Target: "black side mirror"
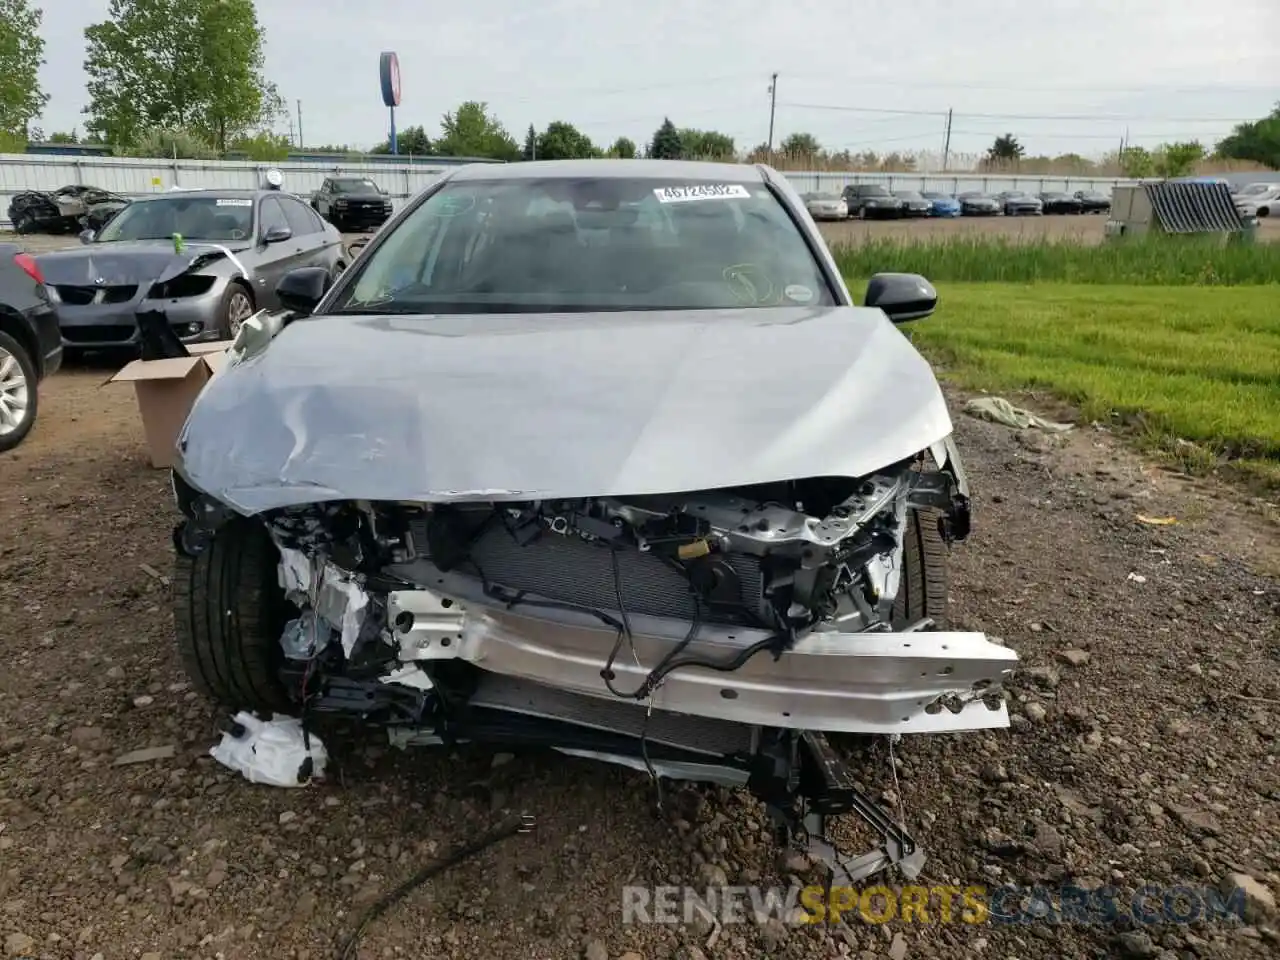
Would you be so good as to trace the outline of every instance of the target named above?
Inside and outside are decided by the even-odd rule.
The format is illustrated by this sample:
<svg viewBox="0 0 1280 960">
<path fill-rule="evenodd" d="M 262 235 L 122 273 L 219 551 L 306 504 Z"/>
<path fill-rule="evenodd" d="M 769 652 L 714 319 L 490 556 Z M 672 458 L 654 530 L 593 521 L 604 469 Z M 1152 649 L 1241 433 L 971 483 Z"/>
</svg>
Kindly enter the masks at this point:
<svg viewBox="0 0 1280 960">
<path fill-rule="evenodd" d="M 329 269 L 322 267 L 300 267 L 289 271 L 283 275 L 276 288 L 276 295 L 284 308 L 294 313 L 306 316 L 310 314 L 328 290 L 331 284 Z"/>
<path fill-rule="evenodd" d="M 881 309 L 891 322 L 897 324 L 930 316 L 936 308 L 938 295 L 934 287 L 921 275 L 902 273 L 880 273 L 873 276 L 868 284 L 863 305 Z"/>
<path fill-rule="evenodd" d="M 263 236 L 263 243 L 268 245 L 284 241 L 291 238 L 292 232 L 290 228 L 282 226 L 268 227 L 268 229 Z"/>
</svg>

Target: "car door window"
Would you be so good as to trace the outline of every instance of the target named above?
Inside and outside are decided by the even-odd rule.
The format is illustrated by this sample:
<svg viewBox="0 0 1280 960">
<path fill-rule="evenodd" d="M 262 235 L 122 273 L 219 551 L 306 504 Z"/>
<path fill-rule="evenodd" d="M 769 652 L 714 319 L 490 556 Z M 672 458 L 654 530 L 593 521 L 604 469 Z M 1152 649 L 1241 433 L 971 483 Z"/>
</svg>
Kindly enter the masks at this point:
<svg viewBox="0 0 1280 960">
<path fill-rule="evenodd" d="M 300 202 L 288 197 L 282 197 L 277 200 L 283 206 L 285 217 L 294 237 L 300 239 L 319 232 L 318 224 L 312 219 L 311 212 L 307 207 Z"/>
<path fill-rule="evenodd" d="M 260 235 L 265 237 L 268 232 L 276 228 L 290 229 L 289 223 L 276 197 L 267 197 L 261 202 L 260 215 L 261 222 L 260 229 Z"/>
</svg>

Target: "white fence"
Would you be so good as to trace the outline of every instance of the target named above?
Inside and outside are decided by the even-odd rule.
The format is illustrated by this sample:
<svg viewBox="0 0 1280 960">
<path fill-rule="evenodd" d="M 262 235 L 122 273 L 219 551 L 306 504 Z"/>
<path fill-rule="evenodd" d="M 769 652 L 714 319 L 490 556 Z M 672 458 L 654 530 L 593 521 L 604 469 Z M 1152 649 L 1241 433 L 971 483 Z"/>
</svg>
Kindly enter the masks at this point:
<svg viewBox="0 0 1280 960">
<path fill-rule="evenodd" d="M 69 184 L 87 184 L 132 197 L 163 191 L 173 186 L 252 189 L 262 184 L 265 171 L 273 166 L 284 174 L 286 190 L 306 197 L 319 188 L 325 176 L 366 176 L 375 180 L 398 204 L 421 191 L 447 169 L 449 165 L 307 161 L 293 161 L 277 164 L 242 161 L 162 161 L 149 159 L 15 154 L 0 154 L 0 225 L 8 226 L 8 207 L 13 194 L 27 190 L 54 190 Z M 972 190 L 991 192 L 1018 189 L 1031 192 L 1097 189 L 1107 192 L 1117 184 L 1135 182 L 1121 179 L 1020 176 L 989 176 L 980 174 L 813 172 L 790 172 L 786 174 L 798 191 L 838 191 L 850 183 L 881 183 L 894 190 L 929 190 L 951 194 Z"/>
</svg>

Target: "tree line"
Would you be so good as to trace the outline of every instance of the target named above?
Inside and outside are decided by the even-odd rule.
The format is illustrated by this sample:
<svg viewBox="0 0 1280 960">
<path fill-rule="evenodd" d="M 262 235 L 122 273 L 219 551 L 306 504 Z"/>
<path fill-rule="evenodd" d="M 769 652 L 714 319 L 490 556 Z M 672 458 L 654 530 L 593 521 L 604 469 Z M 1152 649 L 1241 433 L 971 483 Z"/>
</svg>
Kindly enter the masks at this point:
<svg viewBox="0 0 1280 960">
<path fill-rule="evenodd" d="M 1199 141 L 1165 143 L 1153 149 L 1124 145 L 1104 160 L 1127 178 L 1145 178 L 1152 177 L 1175 178 L 1192 174 L 1200 163 L 1207 160 L 1247 160 L 1280 169 L 1280 103 L 1270 116 L 1258 122 L 1238 125 L 1235 131 L 1212 151 Z M 997 137 L 979 164 L 980 170 L 999 171 L 1021 170 L 1026 162 L 1025 149 L 1012 132 Z M 1072 153 L 1055 159 L 1055 166 L 1088 166 L 1091 162 Z M 1269 127 L 1273 127 L 1271 134 L 1275 139 L 1274 149 L 1269 153 L 1265 145 Z M 1255 149 L 1260 141 L 1263 149 Z"/>
<path fill-rule="evenodd" d="M 264 161 L 282 160 L 296 145 L 273 129 L 287 112 L 278 87 L 265 76 L 264 37 L 253 0 L 110 0 L 106 19 L 85 28 L 87 90 L 84 129 L 49 134 L 50 142 L 102 144 L 128 155 L 204 160 L 229 155 Z M 794 132 L 771 151 L 766 143 L 743 147 L 721 131 L 678 127 L 666 117 L 647 142 L 638 144 L 625 137 L 599 145 L 568 121 L 556 120 L 540 131 L 530 125 L 521 142 L 494 116 L 484 101 L 467 101 L 444 115 L 434 135 L 422 125 L 410 125 L 397 134 L 398 154 L 472 157 L 507 161 L 601 157 L 809 162 L 818 167 L 909 171 L 916 165 L 913 156 L 825 149 L 812 133 Z M 21 151 L 29 140 L 42 141 L 45 133 L 32 124 L 50 100 L 38 81 L 44 63 L 43 12 L 32 0 L 0 0 L 0 152 Z M 1280 105 L 1267 116 L 1238 126 L 1212 149 L 1196 141 L 1166 144 L 1155 149 L 1122 146 L 1109 165 L 1132 177 L 1186 175 L 1205 159 L 1250 161 L 1280 170 Z M 1018 171 L 1075 157 L 1084 175 L 1093 162 L 1070 153 L 1061 158 L 1029 158 L 1015 134 L 999 135 L 979 163 L 980 169 Z M 360 154 L 346 144 L 309 147 L 309 152 Z M 392 145 L 384 140 L 370 152 L 388 154 Z"/>
</svg>

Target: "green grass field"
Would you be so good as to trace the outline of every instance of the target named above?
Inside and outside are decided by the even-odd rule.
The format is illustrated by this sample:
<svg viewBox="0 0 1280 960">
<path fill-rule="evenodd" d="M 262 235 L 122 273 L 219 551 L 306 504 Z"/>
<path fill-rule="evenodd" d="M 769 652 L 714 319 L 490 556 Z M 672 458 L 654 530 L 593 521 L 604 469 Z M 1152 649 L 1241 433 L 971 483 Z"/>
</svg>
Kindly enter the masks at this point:
<svg viewBox="0 0 1280 960">
<path fill-rule="evenodd" d="M 1280 285 L 1223 287 L 1076 284 L 940 283 L 940 304 L 934 316 L 904 327 L 945 376 L 966 387 L 994 392 L 1045 390 L 1079 406 L 1084 417 L 1110 422 L 1116 412 L 1149 446 L 1173 453 L 1186 467 L 1203 468 L 1223 461 L 1280 487 Z M 882 269 L 929 272 L 924 253 L 920 262 L 880 261 Z M 851 281 L 856 292 L 865 285 Z"/>
<path fill-rule="evenodd" d="M 907 242 L 897 239 L 873 239 L 861 244 L 836 246 L 833 252 L 845 276 L 867 276 L 885 269 L 922 274 L 935 282 L 1055 282 L 1101 284 L 1185 285 L 1235 285 L 1280 283 L 1280 243 L 1228 244 L 1200 237 L 1161 236 L 1148 239 L 1091 244 L 1056 239 L 1025 243 L 990 237 L 959 238 L 940 242 Z"/>
</svg>

